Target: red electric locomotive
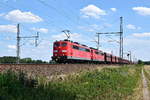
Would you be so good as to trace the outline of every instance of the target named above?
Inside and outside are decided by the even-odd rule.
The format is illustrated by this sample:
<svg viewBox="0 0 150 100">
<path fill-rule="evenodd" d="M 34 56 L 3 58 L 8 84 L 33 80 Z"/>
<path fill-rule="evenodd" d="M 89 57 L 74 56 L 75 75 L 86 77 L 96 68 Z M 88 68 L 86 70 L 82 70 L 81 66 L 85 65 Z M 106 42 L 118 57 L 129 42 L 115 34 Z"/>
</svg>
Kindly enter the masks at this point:
<svg viewBox="0 0 150 100">
<path fill-rule="evenodd" d="M 94 48 L 89 47 L 85 45 L 79 44 L 78 42 L 74 42 L 69 40 L 63 40 L 59 41 L 55 41 L 54 44 L 53 49 L 53 53 L 52 60 L 53 60 L 59 63 L 77 62 L 87 62 L 104 63 L 112 63 L 110 64 L 117 63 L 121 63 L 119 64 L 123 63 L 126 64 L 130 63 L 129 61 L 112 55 L 112 54 L 107 53 L 100 50 L 98 50 Z"/>
<path fill-rule="evenodd" d="M 91 61 L 91 49 L 85 45 L 82 45 L 76 42 L 73 42 L 69 40 L 66 40 L 62 41 L 58 41 L 54 42 L 53 56 L 52 59 L 57 62 L 61 63 L 64 62 L 62 63 L 69 62 L 74 62 L 78 61 L 80 62 Z"/>
</svg>

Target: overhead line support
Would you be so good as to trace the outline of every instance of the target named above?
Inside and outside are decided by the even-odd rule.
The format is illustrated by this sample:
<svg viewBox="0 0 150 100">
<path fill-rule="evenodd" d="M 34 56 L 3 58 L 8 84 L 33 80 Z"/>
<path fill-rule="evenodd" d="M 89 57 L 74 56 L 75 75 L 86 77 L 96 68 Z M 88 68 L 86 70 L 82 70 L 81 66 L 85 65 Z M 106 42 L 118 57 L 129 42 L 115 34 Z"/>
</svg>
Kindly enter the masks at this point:
<svg viewBox="0 0 150 100">
<path fill-rule="evenodd" d="M 17 27 L 17 52 L 16 50 L 17 54 L 17 62 L 15 63 L 19 64 L 20 54 L 19 56 L 20 52 L 20 24 L 18 24 Z"/>
<path fill-rule="evenodd" d="M 21 38 L 35 38 L 35 46 L 39 45 L 37 43 L 39 37 L 39 33 L 38 31 L 36 36 L 20 37 L 20 24 L 17 24 L 17 51 L 16 49 L 17 54 L 17 58 L 16 63 L 19 64 L 20 64 L 20 46 L 21 48 L 20 44 Z"/>
<path fill-rule="evenodd" d="M 98 43 L 97 41 L 98 47 L 97 46 L 98 51 L 99 49 L 100 41 L 99 43 L 100 37 L 99 39 L 100 34 L 119 34 L 120 38 L 119 45 L 120 43 L 119 54 L 120 58 L 123 58 L 123 17 L 120 17 L 120 32 L 110 32 L 100 33 L 96 33 L 98 36 Z"/>
</svg>

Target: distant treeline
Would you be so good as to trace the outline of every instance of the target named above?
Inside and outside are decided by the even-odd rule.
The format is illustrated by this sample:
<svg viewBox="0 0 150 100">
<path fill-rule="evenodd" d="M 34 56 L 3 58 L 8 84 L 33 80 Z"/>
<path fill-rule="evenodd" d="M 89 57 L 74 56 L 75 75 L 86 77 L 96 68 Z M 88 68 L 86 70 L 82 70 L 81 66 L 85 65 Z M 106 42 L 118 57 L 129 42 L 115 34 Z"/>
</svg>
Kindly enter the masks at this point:
<svg viewBox="0 0 150 100">
<path fill-rule="evenodd" d="M 150 61 L 144 61 L 145 66 L 146 65 L 150 65 Z"/>
<path fill-rule="evenodd" d="M 51 61 L 49 62 L 44 61 L 40 60 L 34 60 L 30 58 L 22 58 L 21 60 L 20 58 L 20 63 L 34 64 L 42 64 L 53 63 Z M 15 64 L 17 60 L 17 57 L 9 56 L 3 56 L 5 57 L 0 57 L 0 64 Z"/>
<path fill-rule="evenodd" d="M 150 65 L 150 61 L 146 61 L 138 60 L 138 64 Z"/>
</svg>

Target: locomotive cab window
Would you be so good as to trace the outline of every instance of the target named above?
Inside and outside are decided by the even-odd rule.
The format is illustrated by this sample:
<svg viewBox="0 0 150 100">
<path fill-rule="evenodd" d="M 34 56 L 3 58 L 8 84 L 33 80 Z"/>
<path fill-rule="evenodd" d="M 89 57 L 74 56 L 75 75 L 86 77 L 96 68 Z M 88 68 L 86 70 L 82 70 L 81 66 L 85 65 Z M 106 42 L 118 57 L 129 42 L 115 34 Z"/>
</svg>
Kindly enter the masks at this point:
<svg viewBox="0 0 150 100">
<path fill-rule="evenodd" d="M 81 48 L 80 46 L 79 50 L 84 51 L 85 51 L 85 48 Z"/>
<path fill-rule="evenodd" d="M 104 55 L 104 53 L 100 51 L 101 52 L 96 51 L 95 54 L 100 55 Z"/>
<path fill-rule="evenodd" d="M 100 53 L 96 51 L 95 54 L 99 54 Z"/>
<path fill-rule="evenodd" d="M 59 47 L 61 45 L 59 43 L 55 43 L 54 46 L 55 47 Z"/>
<path fill-rule="evenodd" d="M 89 49 L 85 49 L 86 52 L 90 52 L 90 50 Z"/>
<path fill-rule="evenodd" d="M 67 46 L 67 43 L 62 43 L 61 46 L 63 47 Z"/>
<path fill-rule="evenodd" d="M 75 45 L 73 45 L 72 48 L 75 49 L 79 50 L 79 47 Z"/>
</svg>

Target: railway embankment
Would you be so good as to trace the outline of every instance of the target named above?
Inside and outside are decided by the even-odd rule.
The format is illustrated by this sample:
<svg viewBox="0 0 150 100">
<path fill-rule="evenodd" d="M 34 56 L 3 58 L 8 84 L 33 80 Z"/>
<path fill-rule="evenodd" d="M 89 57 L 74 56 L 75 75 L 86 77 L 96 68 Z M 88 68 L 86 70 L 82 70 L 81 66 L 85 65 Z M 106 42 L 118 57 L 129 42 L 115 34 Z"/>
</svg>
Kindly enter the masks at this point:
<svg viewBox="0 0 150 100">
<path fill-rule="evenodd" d="M 89 70 L 77 72 L 79 73 L 77 74 L 71 74 L 66 77 L 63 79 L 57 78 L 48 82 L 43 78 L 40 77 L 33 79 L 26 76 L 26 73 L 15 73 L 14 71 L 10 71 L 4 72 L 0 74 L 0 99 L 3 100 L 36 100 L 34 99 L 41 100 L 92 100 L 141 100 L 136 95 L 141 92 L 139 86 L 140 88 L 141 82 L 141 71 L 142 67 L 138 66 L 131 65 L 129 66 L 125 66 L 119 67 L 114 66 L 102 68 L 97 68 L 90 70 L 87 68 Z"/>
<path fill-rule="evenodd" d="M 103 68 L 109 67 L 113 68 L 120 67 L 119 65 L 113 65 L 97 64 L 0 64 L 0 72 L 3 72 L 9 70 L 9 69 L 13 71 L 17 72 L 21 71 L 28 74 L 28 76 L 35 77 L 35 76 L 46 77 L 47 79 L 51 79 L 52 76 L 65 76 L 71 74 L 78 73 L 82 71 L 88 71 L 92 70 L 99 69 L 99 70 Z"/>
</svg>

